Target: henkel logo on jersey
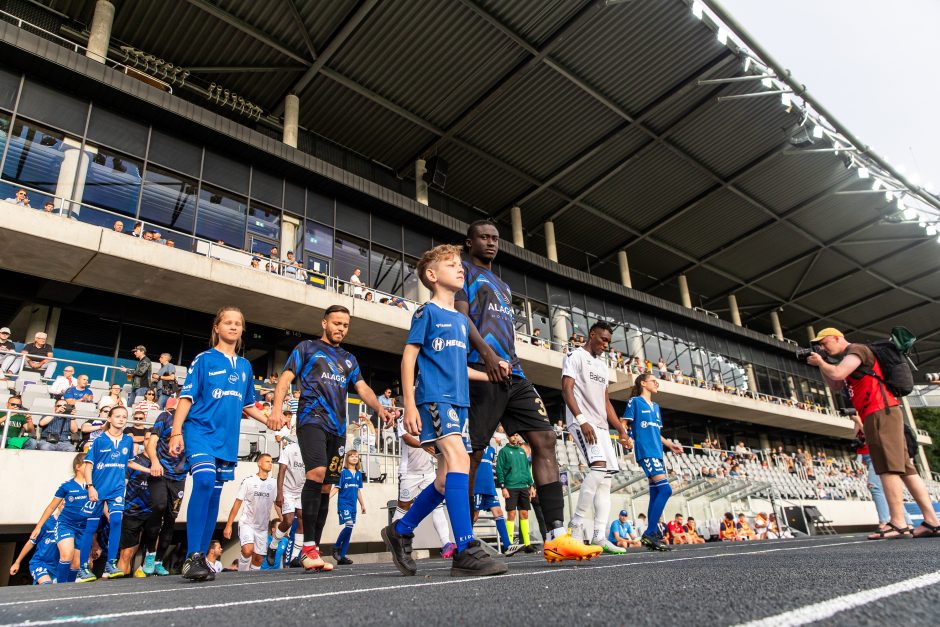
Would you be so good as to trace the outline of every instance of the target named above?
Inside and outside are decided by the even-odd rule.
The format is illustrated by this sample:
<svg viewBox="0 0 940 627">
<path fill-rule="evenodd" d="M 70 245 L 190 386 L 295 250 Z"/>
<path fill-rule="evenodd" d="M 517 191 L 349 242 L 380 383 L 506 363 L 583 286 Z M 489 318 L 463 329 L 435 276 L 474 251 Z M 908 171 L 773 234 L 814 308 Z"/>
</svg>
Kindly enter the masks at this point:
<svg viewBox="0 0 940 627">
<path fill-rule="evenodd" d="M 446 348 L 452 347 L 456 347 L 463 350 L 466 350 L 466 343 L 457 339 L 446 339 L 439 337 L 432 339 L 432 348 L 436 351 L 441 351 Z"/>
<path fill-rule="evenodd" d="M 219 388 L 215 388 L 212 392 L 212 397 L 217 400 L 227 396 L 233 396 L 242 399 L 242 392 L 235 390 L 223 390 Z"/>
</svg>

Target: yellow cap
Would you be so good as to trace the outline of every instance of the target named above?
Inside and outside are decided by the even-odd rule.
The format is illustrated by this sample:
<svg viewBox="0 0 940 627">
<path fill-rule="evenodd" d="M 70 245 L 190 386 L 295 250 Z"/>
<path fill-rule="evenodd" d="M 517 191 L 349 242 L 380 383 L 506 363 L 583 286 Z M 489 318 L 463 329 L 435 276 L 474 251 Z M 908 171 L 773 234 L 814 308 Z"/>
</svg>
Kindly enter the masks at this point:
<svg viewBox="0 0 940 627">
<path fill-rule="evenodd" d="M 820 331 L 812 341 L 817 342 L 821 341 L 822 339 L 829 336 L 844 337 L 844 334 L 836 328 L 830 328 L 826 328 Z"/>
</svg>

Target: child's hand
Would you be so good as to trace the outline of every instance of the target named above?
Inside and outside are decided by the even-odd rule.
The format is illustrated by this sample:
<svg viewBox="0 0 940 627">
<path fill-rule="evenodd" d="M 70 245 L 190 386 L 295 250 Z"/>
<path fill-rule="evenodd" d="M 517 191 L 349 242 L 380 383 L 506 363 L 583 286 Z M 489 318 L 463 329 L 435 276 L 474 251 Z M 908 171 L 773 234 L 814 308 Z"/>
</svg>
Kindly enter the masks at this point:
<svg viewBox="0 0 940 627">
<path fill-rule="evenodd" d="M 510 376 L 511 371 L 511 367 L 508 362 L 504 360 L 499 360 L 499 366 L 505 378 Z"/>
<path fill-rule="evenodd" d="M 420 436 L 422 426 L 420 417 L 416 407 L 413 406 L 406 409 L 403 421 L 404 430 L 411 435 L 416 437 Z"/>
<path fill-rule="evenodd" d="M 10 576 L 12 576 L 16 575 L 19 569 L 20 561 L 16 561 L 11 565 L 10 570 Z"/>
<path fill-rule="evenodd" d="M 364 505 L 362 505 L 361 508 L 361 513 L 364 514 L 366 513 L 366 509 Z"/>
</svg>

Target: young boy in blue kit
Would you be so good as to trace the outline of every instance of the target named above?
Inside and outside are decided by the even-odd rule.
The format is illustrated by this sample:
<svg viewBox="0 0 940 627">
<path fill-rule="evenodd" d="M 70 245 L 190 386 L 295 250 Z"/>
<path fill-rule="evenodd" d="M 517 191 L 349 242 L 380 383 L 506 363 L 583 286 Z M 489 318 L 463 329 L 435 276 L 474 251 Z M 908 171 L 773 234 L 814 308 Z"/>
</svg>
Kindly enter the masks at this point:
<svg viewBox="0 0 940 627">
<path fill-rule="evenodd" d="M 464 277 L 459 248 L 442 244 L 425 253 L 417 267 L 419 279 L 433 294 L 431 301 L 416 310 L 403 354 L 401 378 L 405 411 L 403 423 L 405 430 L 419 439 L 422 446 L 434 445 L 438 453 L 438 466 L 436 480 L 421 492 L 403 517 L 381 531 L 397 568 L 406 576 L 415 575 L 417 567 L 411 555 L 414 529 L 445 499 L 457 549 L 452 565 L 451 576 L 479 576 L 504 574 L 507 570 L 506 565 L 490 557 L 473 536 L 468 495 L 470 460 L 470 444 L 468 435 L 469 377 L 486 380 L 486 374 L 467 368 L 468 319 L 454 308 L 454 294 L 463 287 Z M 502 366 L 508 374 L 508 363 L 503 362 Z"/>
</svg>

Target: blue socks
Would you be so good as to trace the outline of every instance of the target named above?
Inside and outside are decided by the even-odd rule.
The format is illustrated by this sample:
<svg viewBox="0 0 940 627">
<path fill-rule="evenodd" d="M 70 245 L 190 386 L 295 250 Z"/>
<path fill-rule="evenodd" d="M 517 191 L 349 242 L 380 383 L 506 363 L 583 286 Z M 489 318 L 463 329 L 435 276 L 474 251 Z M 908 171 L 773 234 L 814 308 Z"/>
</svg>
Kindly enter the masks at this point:
<svg viewBox="0 0 940 627">
<path fill-rule="evenodd" d="M 216 476 L 213 464 L 210 470 L 201 468 L 192 473 L 192 491 L 187 510 L 187 556 L 193 553 L 200 553 L 206 550 L 208 546 L 208 541 L 204 541 L 205 529 L 209 515 L 210 502 L 215 498 L 216 518 L 218 507 L 218 496 L 215 492 Z M 214 530 L 214 524 L 210 528 Z"/>
<path fill-rule="evenodd" d="M 77 548 L 80 553 L 80 566 L 90 568 L 89 560 L 92 546 L 100 521 L 100 517 L 95 517 L 87 519 L 84 534 L 83 532 L 80 544 Z"/>
<path fill-rule="evenodd" d="M 495 518 L 495 523 L 499 536 L 502 547 L 507 547 L 511 544 L 508 536 L 508 532 L 506 522 L 504 517 L 500 516 Z"/>
<path fill-rule="evenodd" d="M 60 583 L 65 583 L 71 580 L 69 579 L 71 568 L 71 559 L 67 561 L 59 561 L 56 572 L 56 581 Z"/>
<path fill-rule="evenodd" d="M 667 479 L 665 478 L 650 484 L 650 499 L 648 509 L 648 528 L 645 535 L 654 535 L 657 531 L 659 527 L 659 521 L 662 516 L 665 506 L 673 491 Z"/>
<path fill-rule="evenodd" d="M 341 557 L 345 557 L 347 553 L 351 538 L 353 527 L 345 524 L 343 528 L 340 532 L 334 545 L 334 549 L 337 550 Z"/>
<path fill-rule="evenodd" d="M 208 505 L 201 543 L 201 552 L 205 553 L 207 551 L 215 530 L 218 517 L 221 495 L 224 483 L 220 481 L 216 481 Z"/>
<path fill-rule="evenodd" d="M 468 473 L 448 472 L 445 481 L 445 496 L 449 518 L 458 552 L 463 551 L 474 538 L 473 533 L 472 523 L 467 495 L 469 488 Z"/>
<path fill-rule="evenodd" d="M 434 483 L 431 483 L 419 494 L 412 504 L 411 508 L 406 512 L 404 516 L 395 523 L 395 528 L 398 533 L 402 535 L 406 535 L 413 534 L 414 530 L 424 518 L 428 516 L 438 505 L 444 501 L 445 495 L 437 491 Z M 467 502 L 466 492 L 466 488 L 462 499 Z M 447 474 L 449 479 L 450 473 Z"/>
<path fill-rule="evenodd" d="M 110 562 L 116 560 L 119 552 L 123 513 L 122 511 L 110 512 L 107 560 Z"/>
</svg>

